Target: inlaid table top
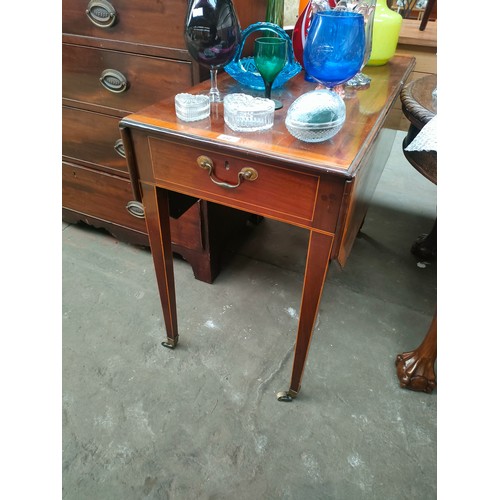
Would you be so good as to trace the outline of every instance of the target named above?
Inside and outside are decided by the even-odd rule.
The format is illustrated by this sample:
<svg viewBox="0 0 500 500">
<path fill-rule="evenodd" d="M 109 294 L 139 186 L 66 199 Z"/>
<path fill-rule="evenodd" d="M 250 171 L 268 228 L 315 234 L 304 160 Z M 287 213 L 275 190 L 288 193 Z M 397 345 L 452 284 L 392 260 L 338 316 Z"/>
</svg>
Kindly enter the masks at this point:
<svg viewBox="0 0 500 500">
<path fill-rule="evenodd" d="M 402 85 L 411 71 L 414 59 L 402 56 L 395 56 L 387 65 L 376 67 L 366 67 L 362 70 L 373 79 L 369 89 L 355 92 L 351 97 L 346 97 L 346 120 L 341 131 L 329 141 L 314 144 L 302 142 L 294 138 L 285 127 L 285 121 L 287 110 L 294 100 L 304 93 L 315 89 L 317 84 L 305 80 L 302 72 L 286 83 L 283 88 L 273 90 L 272 96 L 283 102 L 283 108 L 275 112 L 274 125 L 270 131 L 249 133 L 234 132 L 224 124 L 222 103 L 212 109 L 211 117 L 197 122 L 182 122 L 175 114 L 174 95 L 137 113 L 127 116 L 123 123 L 131 126 L 146 127 L 152 130 L 164 131 L 180 140 L 221 145 L 228 150 L 245 150 L 250 154 L 263 158 L 270 158 L 274 162 L 285 161 L 305 168 L 321 169 L 330 172 L 335 171 L 342 175 L 351 176 L 355 171 L 364 152 L 364 148 L 371 143 L 383 124 L 388 112 L 401 90 Z M 242 92 L 255 96 L 263 97 L 263 92 L 244 87 L 226 74 L 221 74 L 219 78 L 219 88 L 222 93 Z M 188 92 L 194 94 L 207 92 L 209 84 L 205 82 L 190 89 L 179 89 L 179 92 Z"/>
</svg>

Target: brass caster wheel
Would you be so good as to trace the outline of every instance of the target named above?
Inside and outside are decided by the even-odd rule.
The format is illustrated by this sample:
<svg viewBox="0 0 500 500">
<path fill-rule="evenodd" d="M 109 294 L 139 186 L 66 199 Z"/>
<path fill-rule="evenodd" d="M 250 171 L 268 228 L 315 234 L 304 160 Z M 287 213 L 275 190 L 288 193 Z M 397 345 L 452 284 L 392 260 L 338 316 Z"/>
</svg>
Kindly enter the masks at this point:
<svg viewBox="0 0 500 500">
<path fill-rule="evenodd" d="M 278 401 L 285 402 L 292 402 L 294 398 L 290 394 L 288 391 L 279 391 L 276 396 L 278 400 Z"/>
<path fill-rule="evenodd" d="M 170 349 L 174 349 L 177 344 L 178 338 L 177 336 L 174 340 L 167 338 L 167 341 L 160 342 L 162 346 Z"/>
</svg>

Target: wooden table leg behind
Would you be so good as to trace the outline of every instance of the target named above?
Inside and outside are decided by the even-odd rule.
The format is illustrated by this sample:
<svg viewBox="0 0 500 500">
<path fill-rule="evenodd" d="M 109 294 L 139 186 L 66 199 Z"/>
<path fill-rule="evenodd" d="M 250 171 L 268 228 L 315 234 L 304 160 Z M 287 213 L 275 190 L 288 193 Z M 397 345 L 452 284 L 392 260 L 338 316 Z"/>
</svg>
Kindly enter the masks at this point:
<svg viewBox="0 0 500 500">
<path fill-rule="evenodd" d="M 411 248 L 411 253 L 421 260 L 430 261 L 434 261 L 437 257 L 437 218 L 434 223 L 433 227 L 430 233 L 420 235 L 417 239 L 413 244 Z"/>
<path fill-rule="evenodd" d="M 399 354 L 396 359 L 397 375 L 399 379 L 401 387 L 417 391 L 431 393 L 436 386 L 436 379 L 434 366 L 437 354 L 437 314 L 435 314 L 425 338 L 416 350 Z"/>
<path fill-rule="evenodd" d="M 145 212 L 145 217 L 149 236 L 150 244 L 159 291 L 160 298 L 167 334 L 167 340 L 161 343 L 164 347 L 174 348 L 178 340 L 178 333 L 172 251 L 171 245 L 169 211 L 167 191 L 143 183 L 142 188 L 143 194 L 142 198 Z"/>
<path fill-rule="evenodd" d="M 309 241 L 300 312 L 290 387 L 288 391 L 279 392 L 276 397 L 281 401 L 290 401 L 296 397 L 300 389 L 301 381 L 314 326 L 327 273 L 334 236 L 311 231 Z"/>
<path fill-rule="evenodd" d="M 437 0 L 428 0 L 422 19 L 419 28 L 420 31 L 424 31 L 427 25 L 429 18 Z"/>
</svg>

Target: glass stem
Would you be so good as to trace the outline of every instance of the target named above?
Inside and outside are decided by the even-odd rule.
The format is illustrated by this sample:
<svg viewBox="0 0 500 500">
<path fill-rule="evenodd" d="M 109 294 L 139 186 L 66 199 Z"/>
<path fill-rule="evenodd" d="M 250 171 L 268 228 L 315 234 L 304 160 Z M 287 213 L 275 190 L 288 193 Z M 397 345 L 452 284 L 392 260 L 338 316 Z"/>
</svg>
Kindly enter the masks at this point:
<svg viewBox="0 0 500 500">
<path fill-rule="evenodd" d="M 218 89 L 217 80 L 217 69 L 210 68 L 210 72 L 211 86 L 209 94 L 210 100 L 212 102 L 216 102 L 220 101 L 220 93 Z"/>
<path fill-rule="evenodd" d="M 271 91 L 272 83 L 264 82 L 265 86 L 265 98 L 271 99 Z"/>
</svg>

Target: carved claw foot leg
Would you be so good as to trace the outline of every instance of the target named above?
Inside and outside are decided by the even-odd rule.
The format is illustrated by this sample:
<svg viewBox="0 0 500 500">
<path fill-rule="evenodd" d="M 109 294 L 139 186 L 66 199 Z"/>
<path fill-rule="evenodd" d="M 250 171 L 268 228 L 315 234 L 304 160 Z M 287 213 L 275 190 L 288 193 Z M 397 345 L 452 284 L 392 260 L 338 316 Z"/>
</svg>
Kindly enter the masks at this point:
<svg viewBox="0 0 500 500">
<path fill-rule="evenodd" d="M 400 387 L 422 392 L 431 393 L 434 389 L 436 385 L 434 367 L 434 360 L 419 357 L 419 351 L 417 350 L 399 354 L 396 359 L 397 375 L 399 379 Z"/>
<path fill-rule="evenodd" d="M 287 391 L 282 391 L 278 392 L 276 396 L 278 400 L 278 401 L 285 402 L 292 402 L 298 394 L 297 392 L 290 389 Z"/>
<path fill-rule="evenodd" d="M 437 354 L 437 319 L 435 315 L 425 338 L 421 345 L 415 350 L 397 355 L 395 363 L 397 370 L 397 375 L 402 388 L 429 393 L 433 391 L 436 386 L 436 379 L 434 367 Z"/>
<path fill-rule="evenodd" d="M 173 339 L 169 338 L 168 337 L 166 341 L 161 342 L 161 344 L 162 346 L 167 348 L 174 349 L 178 342 L 178 336 L 177 336 Z"/>
</svg>

